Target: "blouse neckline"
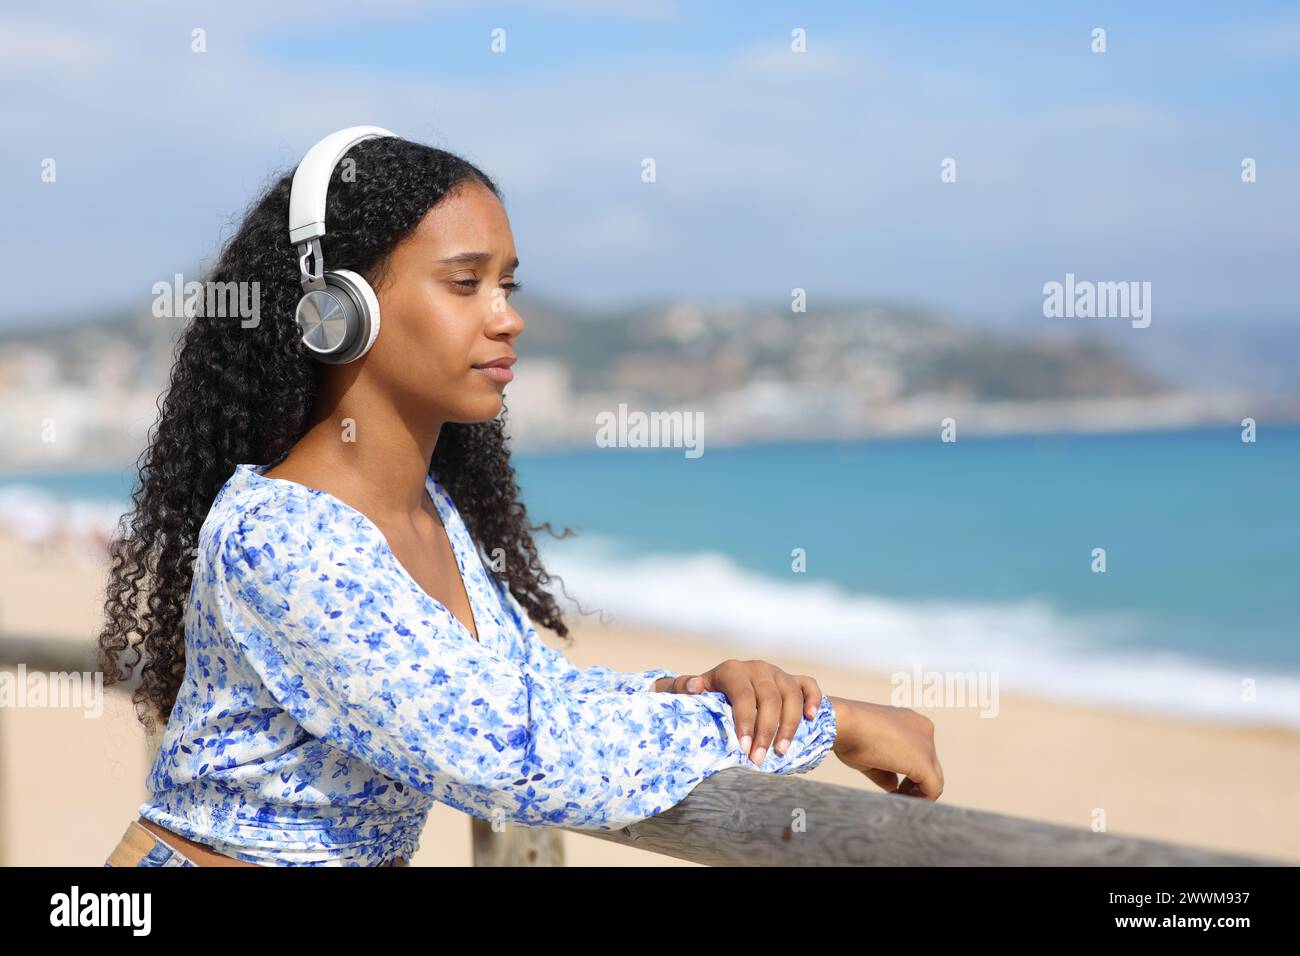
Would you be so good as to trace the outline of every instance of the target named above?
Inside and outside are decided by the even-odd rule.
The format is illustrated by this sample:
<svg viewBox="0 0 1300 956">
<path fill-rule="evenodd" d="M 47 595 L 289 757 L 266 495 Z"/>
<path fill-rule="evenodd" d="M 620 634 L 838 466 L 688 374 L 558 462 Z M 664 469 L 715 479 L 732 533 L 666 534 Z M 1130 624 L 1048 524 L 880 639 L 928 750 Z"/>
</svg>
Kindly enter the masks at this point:
<svg viewBox="0 0 1300 956">
<path fill-rule="evenodd" d="M 396 556 L 382 530 L 365 514 L 329 492 L 287 479 L 268 476 L 262 473 L 272 466 L 268 464 L 239 463 L 235 472 L 257 482 L 277 485 L 322 498 L 339 510 L 355 519 L 357 526 L 366 530 L 376 541 L 388 563 L 419 599 L 428 602 L 449 620 L 453 628 L 466 640 L 486 646 L 490 628 L 484 628 L 494 619 L 476 604 L 470 581 L 477 571 L 484 574 L 478 566 L 478 557 L 468 533 L 445 492 L 431 475 L 426 475 L 425 487 L 435 506 L 455 557 L 478 637 L 442 602 L 432 596 L 415 580 Z M 468 550 L 461 539 L 461 533 L 470 544 Z"/>
</svg>

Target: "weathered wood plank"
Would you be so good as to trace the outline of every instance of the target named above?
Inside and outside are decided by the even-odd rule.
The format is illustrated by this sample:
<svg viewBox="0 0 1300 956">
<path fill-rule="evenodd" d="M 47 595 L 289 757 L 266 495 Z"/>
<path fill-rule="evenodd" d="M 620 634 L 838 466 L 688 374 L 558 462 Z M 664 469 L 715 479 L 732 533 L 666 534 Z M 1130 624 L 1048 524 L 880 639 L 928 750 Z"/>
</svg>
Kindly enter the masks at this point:
<svg viewBox="0 0 1300 956">
<path fill-rule="evenodd" d="M 793 775 L 772 775 L 731 767 L 704 780 L 682 802 L 656 816 L 617 831 L 573 830 L 581 834 L 706 865 L 745 866 L 1226 866 L 1291 865 L 1283 862 L 1221 853 L 1200 848 L 1094 832 L 880 792 L 812 781 Z"/>
<path fill-rule="evenodd" d="M 24 635 L 0 635 L 0 667 L 15 667 L 20 663 L 25 664 L 27 672 L 94 672 L 96 668 L 96 646 L 93 638 L 87 638 L 85 642 L 76 642 Z"/>
</svg>

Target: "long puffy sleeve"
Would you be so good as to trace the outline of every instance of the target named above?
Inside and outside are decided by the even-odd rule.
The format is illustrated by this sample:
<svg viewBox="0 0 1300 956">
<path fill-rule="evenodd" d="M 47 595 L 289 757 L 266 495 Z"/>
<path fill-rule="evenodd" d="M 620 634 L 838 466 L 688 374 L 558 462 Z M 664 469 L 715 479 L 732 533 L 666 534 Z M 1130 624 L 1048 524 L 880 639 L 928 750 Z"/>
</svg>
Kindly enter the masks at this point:
<svg viewBox="0 0 1300 956">
<path fill-rule="evenodd" d="M 280 706 L 308 733 L 379 771 L 466 813 L 525 825 L 608 830 L 632 824 L 676 805 L 704 778 L 727 767 L 743 766 L 764 773 L 803 773 L 819 765 L 832 747 L 837 727 L 829 699 L 824 696 L 815 719 L 803 719 L 785 756 L 772 752 L 755 768 L 736 740 L 730 705 L 719 691 L 687 695 L 629 691 L 628 678 L 613 673 L 572 676 L 556 661 L 531 652 L 525 665 L 433 620 L 401 591 L 406 585 L 395 575 L 378 572 L 363 548 L 298 515 L 263 514 L 253 506 L 220 531 L 215 608 L 224 637 L 248 662 Z"/>
<path fill-rule="evenodd" d="M 650 692 L 658 678 L 679 676 L 677 672 L 662 667 L 633 672 L 625 672 L 598 665 L 580 668 L 568 661 L 559 651 L 544 644 L 526 611 L 507 587 L 493 577 L 492 583 L 502 605 L 523 641 L 526 665 L 537 675 L 551 678 L 567 691 L 576 694 L 587 694 L 603 692 L 626 693 Z"/>
</svg>

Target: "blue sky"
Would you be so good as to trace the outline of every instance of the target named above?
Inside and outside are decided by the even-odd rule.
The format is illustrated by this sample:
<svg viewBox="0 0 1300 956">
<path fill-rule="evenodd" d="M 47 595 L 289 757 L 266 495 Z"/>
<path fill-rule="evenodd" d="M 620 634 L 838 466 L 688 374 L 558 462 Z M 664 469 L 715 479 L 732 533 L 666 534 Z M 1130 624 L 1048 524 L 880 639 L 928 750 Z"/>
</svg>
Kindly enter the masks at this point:
<svg viewBox="0 0 1300 956">
<path fill-rule="evenodd" d="M 152 283 L 208 265 L 255 193 L 326 131 L 356 123 L 375 123 L 465 155 L 496 177 L 506 195 L 527 292 L 596 307 L 691 298 L 787 304 L 792 287 L 807 288 L 810 303 L 865 298 L 913 303 L 981 323 L 1041 323 L 1042 284 L 1064 277 L 1153 282 L 1156 322 L 1286 321 L 1294 317 L 1300 215 L 1300 10 L 1293 4 L 1126 3 L 854 4 L 612 2 L 294 4 L 137 2 L 126 7 L 92 0 L 0 15 L 0 97 L 9 131 L 0 144 L 5 267 L 24 281 L 8 285 L 0 325 L 52 322 L 147 304 Z M 1240 183 L 1242 158 L 1257 160 L 1259 182 Z M 656 159 L 658 183 L 640 182 L 641 159 Z M 190 52 L 190 30 L 207 30 L 207 53 Z M 808 53 L 790 52 L 790 32 L 806 29 Z M 957 182 L 940 183 L 940 162 L 957 160 Z M 506 30 L 507 53 L 490 52 L 492 29 Z M 1094 27 L 1108 31 L 1105 54 L 1089 49 Z M 57 182 L 39 180 L 45 157 L 57 162 Z"/>
</svg>

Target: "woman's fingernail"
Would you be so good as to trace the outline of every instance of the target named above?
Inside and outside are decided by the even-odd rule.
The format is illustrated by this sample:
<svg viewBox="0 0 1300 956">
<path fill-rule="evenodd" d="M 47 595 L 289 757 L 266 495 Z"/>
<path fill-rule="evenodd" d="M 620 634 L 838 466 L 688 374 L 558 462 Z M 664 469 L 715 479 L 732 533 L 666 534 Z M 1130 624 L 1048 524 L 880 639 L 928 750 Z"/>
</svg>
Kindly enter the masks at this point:
<svg viewBox="0 0 1300 956">
<path fill-rule="evenodd" d="M 754 753 L 753 763 L 760 766 L 766 753 L 766 747 L 761 747 Z"/>
<path fill-rule="evenodd" d="M 785 755 L 791 744 L 791 740 L 787 739 L 778 742 L 776 749 L 779 754 Z"/>
<path fill-rule="evenodd" d="M 747 753 L 749 752 L 752 741 L 751 737 L 747 735 L 740 740 L 741 748 Z"/>
</svg>

